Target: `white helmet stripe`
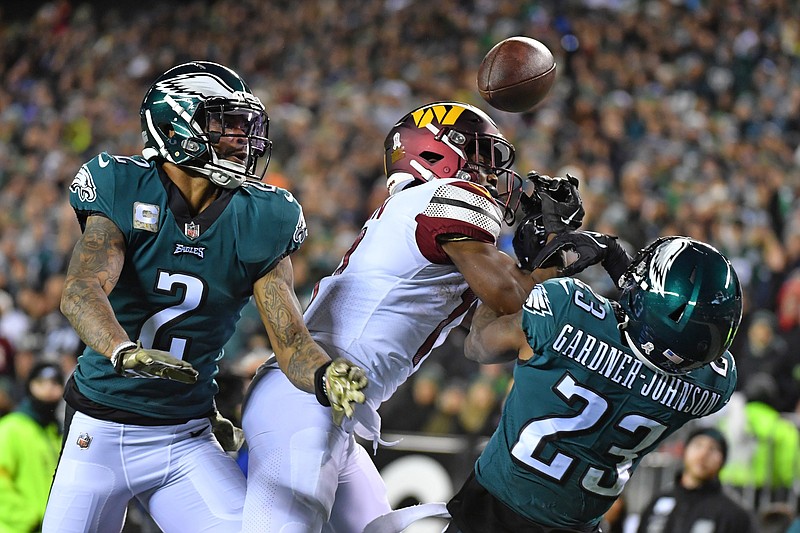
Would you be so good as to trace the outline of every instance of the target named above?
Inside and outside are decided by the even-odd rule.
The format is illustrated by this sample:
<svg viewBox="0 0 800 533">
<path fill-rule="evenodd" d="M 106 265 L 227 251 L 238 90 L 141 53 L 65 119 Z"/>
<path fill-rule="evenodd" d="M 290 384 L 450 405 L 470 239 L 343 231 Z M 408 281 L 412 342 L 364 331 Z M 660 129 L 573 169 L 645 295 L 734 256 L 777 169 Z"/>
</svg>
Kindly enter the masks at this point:
<svg viewBox="0 0 800 533">
<path fill-rule="evenodd" d="M 168 153 L 164 143 L 157 131 L 155 125 L 153 124 L 152 117 L 150 109 L 145 109 L 145 117 L 147 124 L 148 133 L 154 142 L 155 141 L 159 148 L 159 154 L 163 157 L 168 158 Z"/>
<path fill-rule="evenodd" d="M 164 100 L 171 108 L 174 112 L 182 118 L 198 135 L 202 135 L 204 133 L 202 129 L 182 107 L 169 95 L 165 95 Z"/>
</svg>

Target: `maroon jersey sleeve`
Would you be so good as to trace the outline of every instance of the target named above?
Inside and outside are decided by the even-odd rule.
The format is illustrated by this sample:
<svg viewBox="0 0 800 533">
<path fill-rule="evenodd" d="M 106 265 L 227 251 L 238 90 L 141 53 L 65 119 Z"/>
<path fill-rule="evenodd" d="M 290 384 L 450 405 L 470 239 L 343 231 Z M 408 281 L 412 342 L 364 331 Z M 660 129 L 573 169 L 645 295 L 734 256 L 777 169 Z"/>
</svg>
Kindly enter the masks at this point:
<svg viewBox="0 0 800 533">
<path fill-rule="evenodd" d="M 451 261 L 440 245 L 439 237 L 445 235 L 458 235 L 468 239 L 495 244 L 501 230 L 502 212 L 484 187 L 468 181 L 450 181 L 441 183 L 422 212 L 416 216 L 417 225 L 415 234 L 417 245 L 426 259 L 436 264 L 451 264 Z"/>
</svg>

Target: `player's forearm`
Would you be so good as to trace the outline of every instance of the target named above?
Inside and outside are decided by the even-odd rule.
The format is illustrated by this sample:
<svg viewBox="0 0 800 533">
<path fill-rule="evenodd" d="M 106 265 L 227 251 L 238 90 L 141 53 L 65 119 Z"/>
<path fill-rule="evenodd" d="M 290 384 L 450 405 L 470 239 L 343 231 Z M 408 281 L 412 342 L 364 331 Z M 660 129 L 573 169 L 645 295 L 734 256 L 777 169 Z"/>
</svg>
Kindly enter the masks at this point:
<svg viewBox="0 0 800 533">
<path fill-rule="evenodd" d="M 74 248 L 66 277 L 60 306 L 63 314 L 68 319 L 83 342 L 100 353 L 110 357 L 114 348 L 124 341 L 130 340 L 127 334 L 119 324 L 107 296 L 116 286 L 123 267 L 125 254 L 125 244 L 123 235 L 113 222 L 103 216 L 91 216 L 88 220 L 83 234 Z"/>
<path fill-rule="evenodd" d="M 509 259 L 510 263 L 500 264 L 495 263 L 496 269 L 470 275 L 468 281 L 476 296 L 497 315 L 513 314 L 520 310 L 535 283 L 530 274 L 520 269 Z"/>
<path fill-rule="evenodd" d="M 331 359 L 313 340 L 304 322 L 300 304 L 294 292 L 291 262 L 288 257 L 280 261 L 273 270 L 257 281 L 254 287 L 254 295 L 259 312 L 281 369 L 296 387 L 307 392 L 315 392 L 315 371 Z"/>
<path fill-rule="evenodd" d="M 294 386 L 306 392 L 315 393 L 315 371 L 331 359 L 309 337 L 309 341 L 297 342 L 292 348 L 284 349 L 279 354 L 276 349 L 276 354 L 281 369 Z"/>
<path fill-rule="evenodd" d="M 485 364 L 498 363 L 512 360 L 518 355 L 518 349 L 515 344 L 517 324 L 519 320 L 519 314 L 500 316 L 487 305 L 481 304 L 475 311 L 469 333 L 465 340 L 465 356 L 474 361 Z"/>
<path fill-rule="evenodd" d="M 128 335 L 118 322 L 111 306 L 105 294 L 97 282 L 73 279 L 66 283 L 62 294 L 61 305 L 61 311 L 84 343 L 100 353 L 110 357 L 113 350 L 123 342 L 129 339 Z"/>
</svg>

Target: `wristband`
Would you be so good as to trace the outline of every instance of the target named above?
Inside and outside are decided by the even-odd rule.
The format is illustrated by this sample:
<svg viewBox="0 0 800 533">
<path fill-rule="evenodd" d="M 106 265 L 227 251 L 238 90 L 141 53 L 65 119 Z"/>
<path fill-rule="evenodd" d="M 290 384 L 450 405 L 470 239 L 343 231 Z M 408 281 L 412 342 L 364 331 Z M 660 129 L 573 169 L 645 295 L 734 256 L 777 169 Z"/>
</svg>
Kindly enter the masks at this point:
<svg viewBox="0 0 800 533">
<path fill-rule="evenodd" d="M 135 348 L 139 345 L 131 341 L 125 341 L 113 349 L 110 359 L 112 364 L 115 370 L 118 374 L 122 374 L 122 363 L 123 361 L 121 355 L 126 349 Z"/>
<path fill-rule="evenodd" d="M 327 389 L 325 375 L 327 368 L 334 362 L 330 360 L 319 367 L 315 372 L 314 378 L 315 390 L 315 395 L 318 402 L 325 407 L 330 407 L 331 405 L 330 401 L 327 395 Z"/>
</svg>

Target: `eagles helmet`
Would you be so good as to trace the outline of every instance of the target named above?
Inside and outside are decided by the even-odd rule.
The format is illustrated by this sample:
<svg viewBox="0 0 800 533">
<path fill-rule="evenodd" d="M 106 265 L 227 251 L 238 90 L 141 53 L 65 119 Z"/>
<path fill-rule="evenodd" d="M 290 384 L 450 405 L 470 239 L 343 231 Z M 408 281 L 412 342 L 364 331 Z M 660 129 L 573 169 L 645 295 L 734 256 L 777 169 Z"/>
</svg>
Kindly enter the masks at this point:
<svg viewBox="0 0 800 533">
<path fill-rule="evenodd" d="M 389 132 L 384 143 L 385 156 L 384 160 L 389 194 L 394 194 L 414 182 L 427 182 L 434 179 L 447 178 L 457 178 L 483 184 L 487 175 L 495 175 L 498 184 L 489 183 L 487 187 L 511 218 L 519 203 L 522 181 L 518 174 L 510 169 L 515 157 L 515 148 L 502 134 L 495 123 L 486 113 L 472 105 L 456 102 L 436 102 L 417 108 L 400 119 Z"/>
<path fill-rule="evenodd" d="M 144 146 L 143 155 L 146 159 L 161 158 L 204 175 L 217 186 L 236 189 L 247 178 L 262 179 L 271 153 L 272 143 L 268 138 L 269 119 L 264 106 L 238 74 L 225 66 L 205 61 L 194 61 L 171 68 L 154 82 L 145 95 L 140 110 Z M 259 175 L 256 169 L 259 158 L 267 156 Z M 224 137 L 228 143 L 219 145 Z"/>
<path fill-rule="evenodd" d="M 742 292 L 739 280 L 731 264 L 718 250 L 707 244 L 687 237 L 671 236 L 660 238 L 639 252 L 620 279 L 621 293 L 619 303 L 627 316 L 620 326 L 625 338 L 636 356 L 648 367 L 672 375 L 684 374 L 718 359 L 729 348 L 742 318 Z"/>
</svg>

